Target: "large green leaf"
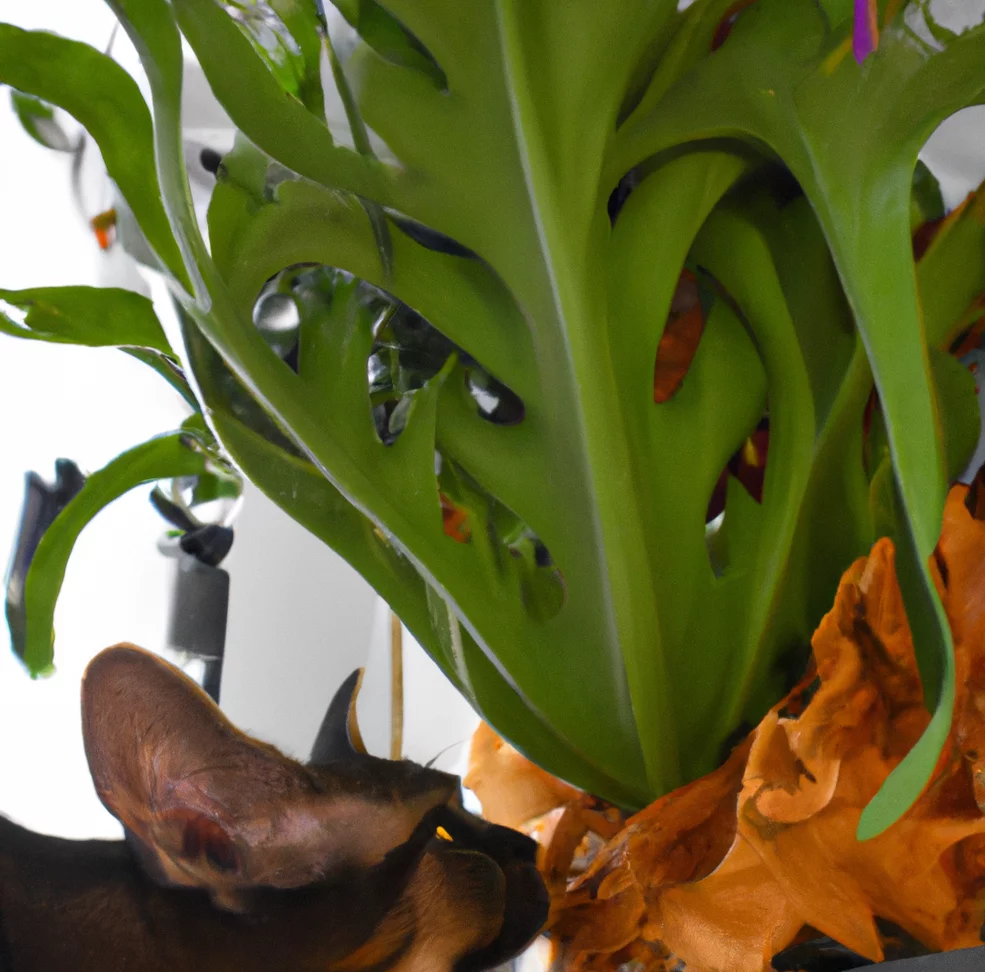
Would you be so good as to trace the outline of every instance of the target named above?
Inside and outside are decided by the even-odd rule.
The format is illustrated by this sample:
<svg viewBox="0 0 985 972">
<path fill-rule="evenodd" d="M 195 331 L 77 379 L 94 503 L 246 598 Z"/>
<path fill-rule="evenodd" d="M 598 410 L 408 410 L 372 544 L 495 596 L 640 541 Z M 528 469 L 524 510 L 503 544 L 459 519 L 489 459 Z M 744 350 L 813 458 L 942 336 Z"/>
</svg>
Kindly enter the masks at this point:
<svg viewBox="0 0 985 972">
<path fill-rule="evenodd" d="M 708 217 L 720 194 L 749 163 L 738 156 L 711 151 L 690 153 L 659 168 L 632 195 L 614 230 L 612 301 L 624 340 L 619 372 L 634 383 L 640 427 L 634 459 L 652 490 L 648 528 L 660 553 L 655 570 L 664 646 L 673 684 L 691 686 L 675 716 L 689 743 L 686 771 L 690 777 L 716 766 L 723 741 L 744 721 L 754 722 L 785 689 L 787 654 L 796 647 L 803 666 L 811 631 L 829 604 L 844 566 L 864 550 L 870 538 L 861 445 L 861 418 L 872 381 L 863 355 L 855 354 L 851 319 L 823 238 L 810 209 L 794 204 L 783 209 L 741 188 Z M 671 401 L 644 409 L 644 390 L 652 378 L 652 353 L 639 354 L 641 343 L 654 338 L 633 329 L 666 315 L 671 291 L 656 291 L 646 270 L 651 264 L 676 266 L 689 248 L 695 264 L 729 292 L 730 302 L 715 303 L 684 384 Z M 716 541 L 722 545 L 722 564 L 712 565 L 706 548 L 705 509 L 721 468 L 763 416 L 768 393 L 771 441 L 762 506 L 733 481 Z M 818 522 L 818 513 L 838 511 L 839 530 L 825 530 Z M 834 285 L 830 298 L 822 301 L 814 290 L 821 280 Z M 690 222 L 655 218 L 672 210 Z M 710 669 L 728 672 L 720 679 L 707 679 Z"/>
<path fill-rule="evenodd" d="M 537 386 L 530 376 L 533 359 L 521 353 L 531 343 L 522 317 L 509 295 L 482 264 L 422 250 L 401 234 L 394 237 L 394 278 L 389 287 L 523 396 L 528 418 L 537 413 Z M 241 302 L 244 315 L 263 280 L 282 266 L 303 262 L 326 262 L 352 270 L 364 278 L 382 282 L 375 244 L 364 216 L 350 217 L 345 202 L 307 187 L 285 184 L 279 191 L 280 205 L 257 215 L 257 227 L 231 262 L 235 276 L 229 287 Z M 525 693 L 530 684 L 542 698 L 533 700 L 539 709 L 545 692 L 562 699 L 561 685 L 549 686 L 537 675 L 547 664 L 542 645 L 552 643 L 574 645 L 579 632 L 605 630 L 602 619 L 577 624 L 572 611 L 562 622 L 570 637 L 545 639 L 541 632 L 506 626 L 512 616 L 523 626 L 523 615 L 490 598 L 475 567 L 464 572 L 454 561 L 459 551 L 438 549 L 429 555 L 429 571 L 441 570 L 439 583 L 473 624 L 479 619 L 487 631 L 497 630 L 511 657 L 506 664 Z M 553 527 L 546 517 L 555 518 L 545 490 L 518 490 L 519 481 L 502 498 L 545 538 L 565 574 L 570 593 L 582 574 L 598 569 L 583 553 L 575 554 L 579 537 L 588 538 L 587 524 L 572 516 L 572 529 Z M 373 459 L 380 447 L 370 427 L 345 432 L 346 412 L 333 412 L 334 429 L 320 423 L 327 433 L 338 436 L 350 458 L 361 441 L 364 467 L 380 463 L 398 468 L 384 452 Z M 585 718 L 600 710 L 596 700 L 584 699 L 567 714 L 551 713 L 551 721 L 583 736 L 591 748 L 616 748 L 619 736 L 588 732 Z M 530 426 L 500 434 L 498 450 L 525 451 L 538 478 L 536 451 L 530 438 Z M 442 543 L 438 518 L 429 515 L 429 525 L 392 531 L 413 549 L 419 542 Z M 585 665 L 599 666 L 599 654 L 586 655 L 557 676 L 574 684 L 584 676 Z M 365 388 L 365 356 L 361 363 L 356 355 L 351 361 L 353 387 Z M 602 607 L 595 598 L 571 594 L 578 611 L 595 612 Z M 604 708 L 608 716 L 624 722 L 629 715 L 626 705 L 615 700 Z M 345 402 L 352 421 L 369 421 L 365 408 L 358 400 Z M 431 460 L 422 448 L 416 459 L 420 474 L 433 476 Z M 366 493 L 360 499 L 382 511 L 392 498 Z M 471 435 L 466 429 L 464 449 L 478 436 L 495 434 L 480 427 Z M 472 314 L 459 298 L 463 295 L 471 300 Z M 636 735 L 633 730 L 622 737 L 623 746 Z M 411 260 L 402 271 L 402 252 Z M 503 341 L 507 332 L 516 336 L 510 344 Z M 434 286 L 439 279 L 456 287 Z M 475 311 L 490 325 L 479 325 Z M 306 228 L 298 234 L 298 219 Z M 469 424 L 482 426 L 474 416 Z M 534 501 L 540 510 L 528 509 Z"/>
<path fill-rule="evenodd" d="M 108 172 L 127 200 L 147 240 L 165 267 L 180 280 L 184 281 L 184 271 L 163 206 L 154 165 L 153 132 L 150 114 L 134 80 L 112 59 L 89 46 L 44 32 L 28 32 L 7 24 L 0 24 L 0 82 L 38 97 L 71 113 L 88 131 L 98 145 Z"/>
<path fill-rule="evenodd" d="M 155 438 L 122 454 L 102 469 L 90 475 L 82 488 L 57 516 L 38 544 L 25 579 L 23 590 L 8 592 L 7 610 L 23 616 L 25 625 L 13 627 L 14 649 L 33 676 L 51 671 L 54 652 L 54 611 L 70 555 L 79 535 L 87 524 L 108 504 L 139 485 L 182 476 L 192 476 L 207 471 L 210 461 L 207 451 L 191 434 L 176 432 Z"/>
<path fill-rule="evenodd" d="M 490 573 L 465 550 L 451 547 L 440 526 L 433 475 L 435 389 L 427 394 L 394 449 L 381 446 L 359 400 L 349 400 L 328 425 L 321 397 L 333 386 L 321 381 L 317 387 L 291 375 L 248 324 L 251 278 L 232 288 L 215 275 L 187 206 L 179 152 L 180 61 L 174 25 L 162 3 L 114 3 L 144 59 L 154 92 L 159 164 L 166 203 L 185 255 L 194 261 L 198 283 L 186 308 L 238 377 L 348 499 L 400 542 L 414 564 L 455 609 L 465 627 L 497 666 L 589 766 L 603 766 L 641 799 L 647 790 L 638 760 L 638 735 L 628 701 L 612 601 L 622 599 L 622 613 L 638 639 L 649 644 L 655 627 L 644 618 L 631 619 L 622 582 L 626 577 L 651 600 L 645 579 L 619 557 L 612 558 L 620 576 L 604 581 L 609 565 L 586 553 L 599 548 L 598 525 L 577 433 L 585 406 L 554 402 L 554 417 L 538 415 L 536 383 L 524 390 L 511 372 L 532 368 L 491 333 L 481 338 L 511 360 L 507 382 L 525 396 L 528 422 L 496 448 L 528 454 L 530 474 L 538 474 L 538 457 L 532 434 L 559 447 L 558 464 L 572 471 L 564 488 L 575 500 L 565 510 L 550 498 L 550 489 L 493 489 L 499 498 L 522 515 L 546 541 L 564 573 L 571 607 L 550 622 L 556 630 L 547 633 L 532 626 L 506 590 L 490 598 Z M 522 236 L 534 245 L 521 266 L 526 275 L 531 255 L 542 270 L 533 295 L 548 316 L 544 323 L 546 375 L 538 376 L 551 385 L 557 369 L 567 396 L 577 395 L 574 376 L 557 352 L 565 340 L 550 293 L 550 277 L 532 230 L 536 217 L 527 203 L 515 214 L 527 222 Z M 215 6 L 190 2 L 178 4 L 183 24 L 204 61 L 225 42 L 246 41 L 230 21 L 215 21 Z M 652 728 L 645 733 L 652 761 L 668 764 L 659 789 L 679 780 L 668 705 L 637 706 Z M 336 362 L 352 394 L 365 373 L 366 324 L 352 332 L 355 343 L 345 362 Z M 615 496 L 606 503 L 612 529 L 626 538 L 645 564 L 643 539 L 625 525 L 633 520 Z M 482 264 L 469 264 L 468 271 L 486 294 L 501 292 L 496 304 L 510 308 L 514 301 Z M 656 668 L 641 650 L 630 656 L 652 694 Z M 228 110 L 247 86 L 212 80 Z M 295 140 L 254 140 L 285 162 L 284 145 L 301 145 L 300 130 Z M 236 254 L 235 267 L 255 268 L 262 256 L 245 248 Z M 621 440 L 596 430 L 606 467 L 610 447 Z M 509 101 L 500 81 L 496 116 L 509 118 Z M 645 40 L 627 29 L 622 33 L 626 49 L 634 53 Z M 587 676 L 598 684 L 595 699 L 577 690 Z M 420 253 L 438 268 L 452 261 L 443 254 Z M 613 118 L 623 95 L 614 84 L 610 92 Z M 258 76 L 250 91 L 263 101 L 264 80 Z M 283 122 L 281 114 L 263 117 L 270 131 Z M 522 167 L 513 153 L 509 164 L 520 185 Z M 248 63 L 253 52 L 237 48 L 244 57 L 223 63 Z M 493 639 L 508 658 L 499 657 L 489 646 Z M 608 57 L 597 71 L 602 78 L 611 64 Z M 593 187 L 590 209 L 602 203 Z M 495 35 L 484 31 L 484 41 L 498 43 Z M 345 331 L 331 340 L 349 341 Z M 508 205 L 499 214 L 512 217 Z M 523 321 L 514 309 L 508 316 Z"/>
<path fill-rule="evenodd" d="M 642 498 L 624 478 L 611 478 L 607 471 L 629 467 L 629 449 L 616 379 L 607 363 L 602 251 L 607 237 L 604 201 L 596 174 L 639 52 L 657 36 L 673 10 L 673 4 L 634 4 L 617 12 L 581 3 L 526 13 L 516 4 L 479 3 L 464 9 L 444 4 L 390 3 L 388 8 L 435 58 L 448 80 L 449 95 L 367 51 L 354 68 L 363 116 L 407 167 L 391 177 L 393 205 L 412 218 L 458 241 L 491 264 L 513 294 L 528 322 L 533 360 L 513 354 L 508 370 L 499 369 L 474 348 L 481 332 L 472 327 L 462 346 L 524 399 L 527 419 L 509 434 L 463 424 L 450 445 L 461 452 L 460 462 L 489 490 L 537 531 L 564 574 L 570 596 L 554 627 L 580 620 L 567 637 L 547 631 L 537 637 L 541 644 L 563 646 L 565 662 L 553 662 L 553 672 L 568 669 L 600 686 L 595 713 L 572 707 L 576 689 L 545 685 L 550 659 L 541 647 L 538 657 L 500 637 L 491 651 L 555 724 L 568 727 L 589 751 L 598 747 L 588 735 L 631 754 L 633 734 L 640 740 L 650 791 L 660 791 L 682 779 L 662 656 L 654 649 L 658 628 L 646 539 L 636 528 Z M 564 499 L 535 465 L 538 458 L 545 470 L 565 470 Z M 534 361 L 538 372 L 529 393 L 520 382 Z M 507 452 L 531 458 L 527 463 L 503 461 Z M 589 90 L 597 111 L 583 112 Z M 637 726 L 614 729 L 631 714 Z M 609 721 L 600 727 L 600 709 Z"/>
<path fill-rule="evenodd" d="M 460 625 L 445 601 L 430 589 L 398 545 L 348 502 L 304 456 L 297 453 L 281 432 L 271 429 L 268 418 L 183 314 L 189 352 L 213 424 L 238 466 L 280 507 L 355 567 L 393 607 L 404 623 L 484 717 L 493 722 L 518 727 L 518 744 L 529 757 L 554 765 L 568 778 L 579 779 L 594 792 L 610 792 L 630 806 L 640 797 L 600 768 L 588 768 L 578 754 L 570 750 L 543 719 L 532 713 L 514 689 L 478 649 L 473 639 Z M 457 642 L 465 671 L 458 670 L 451 642 Z"/>
<path fill-rule="evenodd" d="M 743 14 L 723 50 L 705 61 L 650 115 L 631 118 L 620 137 L 619 168 L 671 145 L 702 138 L 730 136 L 760 139 L 780 154 L 804 186 L 825 229 L 872 358 L 875 377 L 887 410 L 908 434 L 890 432 L 898 473 L 920 548 L 928 552 L 937 541 L 944 477 L 923 456 L 939 454 L 926 356 L 918 351 L 922 341 L 909 246 L 910 184 L 918 152 L 941 119 L 977 99 L 985 87 L 980 64 L 985 52 L 985 28 L 969 31 L 940 53 L 915 41 L 902 24 L 894 24 L 884 33 L 879 52 L 860 67 L 847 55 L 847 22 L 831 28 L 811 0 L 765 0 Z"/>
<path fill-rule="evenodd" d="M 215 252 L 222 255 L 230 291 L 237 296 L 239 317 L 245 317 L 262 283 L 283 266 L 311 262 L 336 264 L 382 284 L 384 279 L 370 225 L 359 209 L 334 195 L 303 185 L 283 184 L 278 191 L 279 204 L 256 210 L 244 188 L 237 201 L 235 187 L 228 182 L 216 196 L 210 215 L 210 238 L 221 241 Z M 360 480 L 349 478 L 347 493 L 412 550 L 422 541 L 440 545 L 438 555 L 431 554 L 428 568 L 443 567 L 441 587 L 469 605 L 466 614 L 479 618 L 488 629 L 503 631 L 511 616 L 524 623 L 516 605 L 491 600 L 474 565 L 464 571 L 456 561 L 463 554 L 446 546 L 437 515 L 436 494 L 416 514 L 426 525 L 394 527 L 394 516 L 406 516 L 401 503 L 414 494 L 408 485 L 422 476 L 433 478 L 432 444 L 426 447 L 427 431 L 412 459 L 414 467 L 406 467 L 406 445 L 393 453 L 381 448 L 358 396 L 365 395 L 365 373 L 369 322 L 362 328 L 361 349 L 344 364 L 349 400 L 336 392 L 324 414 L 331 413 L 331 425 L 311 413 L 305 418 L 323 439 L 334 438 L 333 454 L 369 469 L 384 463 L 377 475 L 393 485 L 395 497 L 362 487 L 361 495 L 350 492 Z M 482 264 L 423 250 L 399 233 L 394 237 L 394 290 L 480 359 L 518 373 L 514 386 L 524 394 L 528 412 L 536 400 L 536 387 L 524 377 L 532 364 L 516 354 L 530 343 L 522 320 L 508 293 Z M 542 632 L 517 630 L 509 635 L 518 659 L 523 654 L 529 671 L 538 663 L 537 644 L 543 644 Z M 312 373 L 319 385 L 297 396 L 311 406 L 338 382 L 316 368 Z M 525 450 L 530 457 L 530 474 L 537 474 L 536 457 L 522 430 L 512 430 L 512 451 Z M 463 437 L 468 444 L 489 433 L 473 415 L 469 424 L 478 427 Z M 564 571 L 569 588 L 582 559 L 572 556 L 573 567 Z M 571 617 L 564 627 L 573 635 L 586 628 Z M 528 521 L 525 497 L 517 495 L 514 506 Z M 325 465 L 337 476 L 347 468 L 336 461 Z M 334 374 L 344 365 L 327 357 Z M 585 610 L 594 610 L 591 601 L 581 600 Z M 507 333 L 514 335 L 508 345 L 501 340 Z M 578 681 L 578 668 L 566 676 Z M 287 420 L 296 434 L 300 426 Z M 534 639 L 529 649 L 523 647 L 527 639 Z M 462 325 L 467 321 L 472 325 L 466 333 Z M 596 747 L 608 742 L 596 738 Z M 522 737 L 522 728 L 512 734 Z"/>
<path fill-rule="evenodd" d="M 391 3 L 388 8 L 434 58 L 448 82 L 445 93 L 419 72 L 366 51 L 352 63 L 362 116 L 400 157 L 404 167 L 378 170 L 381 188 L 371 197 L 459 244 L 481 260 L 425 248 L 401 232 L 393 236 L 393 273 L 387 281 L 371 226 L 356 203 L 303 182 L 284 182 L 268 196 L 265 164 L 241 144 L 210 208 L 210 258 L 182 201 L 178 153 L 161 169 L 165 196 L 185 252 L 194 255 L 200 286 L 186 310 L 257 405 L 346 500 L 396 542 L 424 580 L 434 618 L 448 617 L 431 642 L 459 683 L 480 695 L 478 671 L 495 671 L 510 686 L 515 723 L 498 727 L 533 752 L 537 724 L 551 726 L 558 755 L 544 762 L 579 783 L 608 774 L 603 792 L 636 803 L 704 770 L 733 727 L 724 721 L 743 706 L 722 679 L 703 679 L 686 695 L 674 688 L 702 668 L 687 635 L 701 614 L 699 593 L 714 581 L 704 546 L 704 509 L 718 473 L 762 411 L 764 387 L 757 351 L 726 304 L 719 302 L 681 401 L 653 409 L 651 364 L 681 266 L 707 214 L 750 164 L 734 152 L 697 156 L 651 176 L 654 200 L 640 224 L 663 248 L 630 234 L 620 250 L 609 237 L 606 184 L 599 179 L 634 70 L 648 44 L 665 42 L 675 5 L 639 3 L 635 13 L 578 7 L 544 14 L 536 24 L 517 6 L 489 2 L 468 8 Z M 366 403 L 366 366 L 375 314 L 351 292 L 302 325 L 298 376 L 280 364 L 248 323 L 260 287 L 282 268 L 307 263 L 334 265 L 391 290 L 523 400 L 524 420 L 513 428 L 496 427 L 478 415 L 457 368 L 423 389 L 395 446 L 380 444 Z M 470 544 L 454 544 L 441 530 L 433 468 L 435 448 L 543 541 L 563 576 L 567 597 L 557 615 L 530 614 L 530 599 L 477 531 Z M 159 146 L 177 141 L 178 70 L 165 7 L 118 3 L 154 77 Z M 251 139 L 272 157 L 321 182 L 366 192 L 366 186 L 314 168 L 298 153 L 325 141 L 314 129 L 297 130 L 294 142 L 272 138 L 287 115 L 248 116 L 243 75 L 212 82 Z M 741 587 L 725 578 L 722 596 L 737 617 L 756 577 L 780 575 L 801 507 L 777 500 L 763 537 L 783 541 Z M 243 39 L 216 6 L 181 0 L 178 18 L 204 61 Z M 784 419 L 798 429 L 800 461 L 775 463 L 777 497 L 792 475 L 803 491 L 816 429 L 809 382 L 804 377 Z M 799 349 L 776 282 L 763 326 L 787 335 L 770 369 Z M 724 417 L 713 447 L 698 456 L 691 444 L 701 425 Z M 762 638 L 750 636 L 740 668 L 747 675 L 760 664 Z M 726 669 L 729 640 L 722 629 L 708 642 L 720 656 L 705 663 Z M 756 604 L 749 630 L 764 631 L 771 613 L 769 598 Z M 709 733 L 700 719 L 714 709 L 723 713 Z M 581 110 L 590 89 L 600 107 L 598 113 Z M 678 477 L 667 472 L 667 455 L 680 456 Z M 268 81 L 249 76 L 259 99 Z"/>
<path fill-rule="evenodd" d="M 701 618 L 719 618 L 725 627 L 744 606 L 714 576 L 705 545 L 705 514 L 713 488 L 726 462 L 762 416 L 766 389 L 765 373 L 755 346 L 725 303 L 716 303 L 682 388 L 669 402 L 656 406 L 653 401 L 654 359 L 682 265 L 695 237 L 714 206 L 747 167 L 747 161 L 734 154 L 711 152 L 685 156 L 653 174 L 631 195 L 616 224 L 608 257 L 608 282 L 613 364 L 620 377 L 621 400 L 631 440 L 636 443 L 630 458 L 643 499 L 638 508 L 653 563 L 653 596 L 660 607 L 659 627 L 640 651 L 639 665 L 658 653 L 664 659 L 667 699 L 685 746 L 680 747 L 684 777 L 692 778 L 713 764 L 726 734 L 695 732 L 722 708 L 723 682 L 704 678 L 701 672 L 727 665 L 733 648 L 729 640 L 691 638 L 688 630 Z M 693 685 L 687 696 L 674 696 L 669 687 L 682 682 Z"/>
<path fill-rule="evenodd" d="M 901 495 L 882 498 L 878 522 L 899 531 L 900 572 L 929 687 L 942 685 L 932 728 L 867 816 L 881 827 L 905 807 L 949 723 L 950 658 L 947 630 L 922 563 L 936 539 L 948 461 L 968 448 L 968 376 L 928 364 L 909 239 L 915 154 L 938 120 L 980 94 L 981 31 L 923 48 L 893 27 L 861 68 L 850 58 L 849 3 L 766 0 L 744 10 L 726 41 L 731 3 L 703 0 L 682 12 L 672 0 L 549 3 L 545 0 L 339 0 L 339 8 L 366 42 L 336 73 L 358 151 L 340 148 L 288 79 L 215 0 L 109 0 L 140 52 L 153 92 L 158 173 L 166 211 L 192 282 L 181 295 L 186 356 L 211 427 L 263 490 L 353 563 L 389 599 L 453 681 L 503 734 L 555 773 L 631 807 L 709 770 L 743 720 L 755 720 L 784 691 L 783 665 L 797 663 L 843 569 L 873 538 L 863 446 L 863 415 L 875 377 Z M 181 140 L 181 28 L 241 135 L 218 171 L 206 247 L 190 204 Z M 366 364 L 394 306 L 374 285 L 430 323 L 450 357 L 400 393 L 398 433 L 381 440 L 370 406 Z M 705 300 L 704 332 L 682 386 L 668 402 L 653 402 L 654 361 L 683 267 L 698 274 Z M 252 324 L 257 297 L 308 264 L 341 268 L 317 291 L 290 290 L 302 323 L 289 366 Z M 721 474 L 768 412 L 770 448 L 761 498 L 729 481 L 722 524 L 708 528 L 705 513 Z M 951 334 L 955 306 L 974 292 L 974 232 L 951 236 L 969 258 L 960 298 L 948 292 L 943 259 L 929 254 L 920 292 Z M 520 420 L 498 425 L 475 403 L 474 373 L 518 401 Z M 469 516 L 467 543 L 444 535 L 438 486 Z M 367 125 L 400 160 L 387 166 L 370 157 Z"/>
<path fill-rule="evenodd" d="M 936 393 L 929 368 L 913 270 L 910 236 L 911 185 L 918 152 L 939 123 L 959 109 L 978 100 L 984 90 L 985 26 L 952 37 L 942 49 L 916 38 L 900 17 L 884 31 L 878 52 L 859 65 L 849 56 L 848 20 L 834 20 L 810 0 L 762 0 L 743 14 L 723 49 L 694 68 L 658 104 L 630 119 L 622 131 L 611 177 L 653 154 L 695 140 L 725 137 L 746 138 L 766 145 L 784 160 L 805 190 L 824 229 L 867 350 L 883 408 L 908 534 L 900 549 L 901 578 L 928 693 L 936 711 L 927 738 L 942 744 L 949 725 L 954 688 L 952 639 L 925 563 L 939 535 L 946 484 Z M 893 822 L 914 800 L 935 766 L 934 741 L 915 748 L 865 812 L 860 833 L 872 836 Z"/>
</svg>

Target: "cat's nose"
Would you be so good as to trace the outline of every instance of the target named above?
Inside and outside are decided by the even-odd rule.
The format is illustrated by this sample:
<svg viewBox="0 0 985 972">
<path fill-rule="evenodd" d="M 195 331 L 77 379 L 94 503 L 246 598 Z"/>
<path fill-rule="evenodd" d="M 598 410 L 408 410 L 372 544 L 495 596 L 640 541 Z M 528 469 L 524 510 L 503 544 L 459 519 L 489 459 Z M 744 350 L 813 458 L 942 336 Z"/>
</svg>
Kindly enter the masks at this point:
<svg viewBox="0 0 985 972">
<path fill-rule="evenodd" d="M 531 838 L 513 829 L 497 825 L 490 825 L 489 838 L 504 850 L 508 856 L 525 863 L 535 863 L 537 854 L 537 843 Z"/>
</svg>

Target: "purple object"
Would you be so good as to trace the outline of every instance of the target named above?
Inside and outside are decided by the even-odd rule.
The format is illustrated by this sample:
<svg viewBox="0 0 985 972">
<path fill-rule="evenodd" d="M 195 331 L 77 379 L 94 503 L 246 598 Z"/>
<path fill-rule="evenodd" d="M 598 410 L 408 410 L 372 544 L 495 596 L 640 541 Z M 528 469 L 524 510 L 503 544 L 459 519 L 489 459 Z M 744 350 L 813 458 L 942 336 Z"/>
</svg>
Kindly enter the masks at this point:
<svg viewBox="0 0 985 972">
<path fill-rule="evenodd" d="M 878 29 L 878 17 L 877 0 L 854 0 L 853 52 L 857 62 L 861 63 L 872 53 L 877 49 L 879 36 Z"/>
</svg>

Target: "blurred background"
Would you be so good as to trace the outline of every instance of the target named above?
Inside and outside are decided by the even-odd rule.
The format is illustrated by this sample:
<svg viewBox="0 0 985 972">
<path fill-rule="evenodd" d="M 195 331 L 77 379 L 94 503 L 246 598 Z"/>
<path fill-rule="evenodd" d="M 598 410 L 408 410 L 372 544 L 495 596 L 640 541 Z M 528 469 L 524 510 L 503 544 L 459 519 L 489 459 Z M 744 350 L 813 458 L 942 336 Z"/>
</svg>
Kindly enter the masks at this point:
<svg viewBox="0 0 985 972">
<path fill-rule="evenodd" d="M 296 524 L 256 490 L 247 486 L 231 553 L 222 565 L 232 576 L 221 705 L 235 724 L 297 757 L 306 756 L 332 693 L 355 666 L 368 665 L 358 713 L 370 751 L 388 756 L 390 733 L 390 620 L 388 608 L 345 562 Z M 0 625 L 0 813 L 42 832 L 73 837 L 119 835 L 120 829 L 94 796 L 82 748 L 79 703 L 79 683 L 88 660 L 102 648 L 124 640 L 167 654 L 166 632 L 175 563 L 156 547 L 167 526 L 148 501 L 150 487 L 143 487 L 112 504 L 85 529 L 70 561 L 56 614 L 56 673 L 33 682 L 10 650 L 5 622 Z M 188 412 L 178 395 L 144 366 L 116 350 L 67 347 L 0 336 L 0 561 L 5 566 L 17 533 L 26 470 L 53 479 L 55 458 L 67 457 L 92 472 L 129 447 L 177 427 Z M 45 149 L 25 135 L 10 107 L 9 90 L 0 91 L 0 287 L 11 289 L 57 285 L 116 285 L 151 292 L 119 247 L 102 254 L 72 197 L 69 156 Z M 446 748 L 436 765 L 461 773 L 476 717 L 418 645 L 404 632 L 405 684 L 404 755 L 424 763 Z M 102 0 L 0 0 L 0 20 L 27 28 L 51 30 L 106 50 L 116 21 Z M 231 142 L 231 132 L 192 64 L 186 86 L 185 119 L 194 137 L 224 150 Z M 147 91 L 135 52 L 122 31 L 113 39 L 113 53 Z M 88 194 L 110 193 L 95 158 L 84 175 Z M 160 313 L 168 313 L 158 286 L 151 286 Z"/>
<path fill-rule="evenodd" d="M 369 665 L 358 712 L 368 746 L 383 756 L 389 749 L 389 610 L 351 568 L 248 486 L 231 553 L 223 565 L 232 575 L 222 705 L 235 724 L 299 757 L 306 755 L 332 693 L 353 667 Z M 7 647 L 6 629 L 0 630 L 0 813 L 44 832 L 72 837 L 117 835 L 120 830 L 94 797 L 82 748 L 79 711 L 79 680 L 89 659 L 104 647 L 125 640 L 167 654 L 166 633 L 174 563 L 156 549 L 166 525 L 148 503 L 149 486 L 118 500 L 85 530 L 70 561 L 55 619 L 57 673 L 33 682 Z M 91 472 L 130 446 L 178 426 L 187 412 L 178 396 L 140 364 L 117 351 L 73 348 L 0 337 L 0 560 L 6 562 L 17 532 L 25 472 L 32 469 L 51 480 L 55 458 L 67 456 Z M 126 286 L 162 298 L 160 286 L 140 276 L 119 248 L 102 254 L 72 201 L 68 156 L 44 149 L 22 133 L 4 89 L 0 101 L 0 288 L 77 284 Z M 442 751 L 438 766 L 462 773 L 475 716 L 405 631 L 405 755 L 424 762 Z M 953 206 L 985 176 L 985 107 L 952 118 L 930 142 L 923 156 L 942 183 L 947 203 Z M 105 49 L 113 35 L 114 17 L 100 0 L 0 0 L 0 19 L 28 28 L 52 30 Z M 192 186 L 209 184 L 198 163 L 198 147 L 228 148 L 232 138 L 227 121 L 190 62 L 184 108 Z M 121 32 L 113 40 L 113 54 L 147 91 L 135 52 Z M 110 205 L 110 187 L 101 182 L 98 159 L 90 159 L 87 189 Z M 959 13 L 971 0 L 939 0 Z"/>
</svg>

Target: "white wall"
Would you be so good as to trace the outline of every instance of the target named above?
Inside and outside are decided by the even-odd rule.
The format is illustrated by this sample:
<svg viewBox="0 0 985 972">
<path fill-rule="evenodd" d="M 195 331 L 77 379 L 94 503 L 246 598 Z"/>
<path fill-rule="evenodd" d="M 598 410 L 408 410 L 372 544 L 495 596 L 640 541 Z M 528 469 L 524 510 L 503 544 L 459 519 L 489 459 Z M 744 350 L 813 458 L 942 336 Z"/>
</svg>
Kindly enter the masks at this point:
<svg viewBox="0 0 985 972">
<path fill-rule="evenodd" d="M 227 651 L 222 684 L 223 707 L 234 722 L 297 756 L 305 756 L 330 698 L 346 674 L 366 662 L 376 595 L 340 558 L 252 488 L 248 487 L 244 506 L 236 525 L 236 540 L 226 565 L 232 576 Z"/>
<path fill-rule="evenodd" d="M 54 677 L 32 683 L 8 649 L 7 629 L 0 630 L 0 810 L 44 830 L 63 833 L 112 833 L 116 829 L 93 795 L 82 751 L 78 709 L 79 680 L 86 661 L 100 648 L 123 639 L 152 644 L 160 640 L 165 622 L 170 565 L 154 550 L 161 525 L 142 491 L 120 500 L 84 533 L 69 567 L 56 617 L 58 672 Z M 3 417 L 0 459 L 0 558 L 5 564 L 15 536 L 27 468 L 51 478 L 54 458 L 64 455 L 96 469 L 124 449 L 174 425 L 183 412 L 178 398 L 162 380 L 149 379 L 144 367 L 118 352 L 42 345 L 0 336 L 0 413 Z M 0 287 L 93 283 L 99 268 L 99 255 L 72 205 L 66 160 L 26 139 L 8 107 L 8 91 L 0 90 L 0 219 L 4 228 L 0 245 Z M 0 18 L 35 27 L 70 20 L 66 31 L 103 46 L 113 19 L 102 3 L 56 4 L 41 2 L 26 4 L 0 0 Z"/>
</svg>

